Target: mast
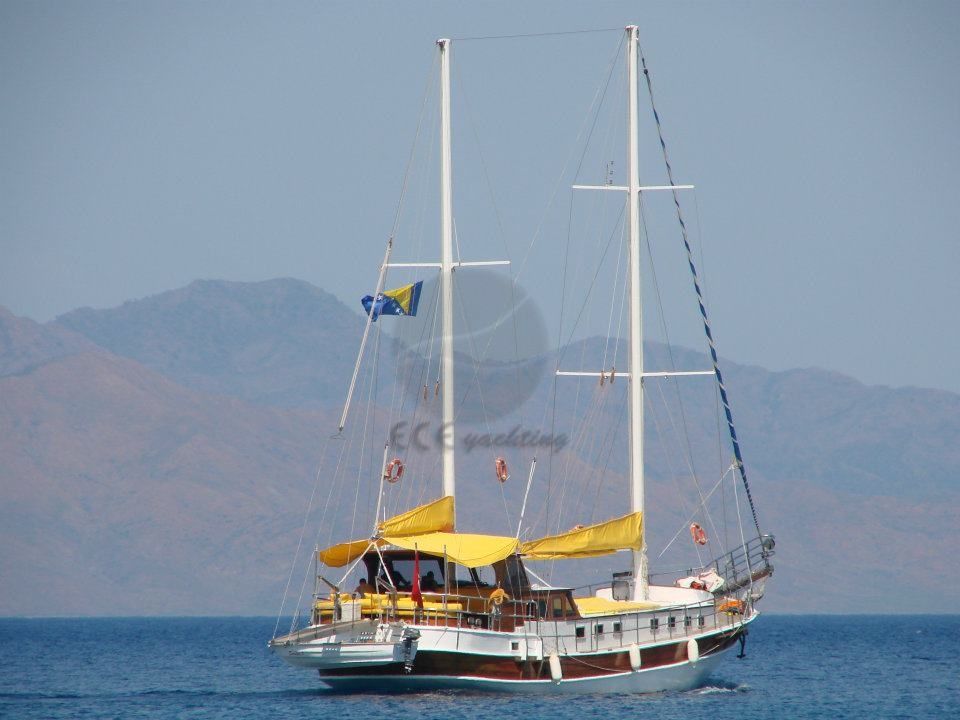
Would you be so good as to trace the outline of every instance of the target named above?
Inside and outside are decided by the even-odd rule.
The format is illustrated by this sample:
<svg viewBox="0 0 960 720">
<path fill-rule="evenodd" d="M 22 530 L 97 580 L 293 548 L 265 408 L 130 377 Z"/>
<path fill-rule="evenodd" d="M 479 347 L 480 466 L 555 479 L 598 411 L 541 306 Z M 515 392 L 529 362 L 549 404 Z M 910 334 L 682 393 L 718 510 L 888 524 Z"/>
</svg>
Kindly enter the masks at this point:
<svg viewBox="0 0 960 720">
<path fill-rule="evenodd" d="M 630 304 L 629 341 L 630 396 L 629 398 L 631 510 L 644 512 L 644 415 L 643 376 L 641 250 L 639 219 L 639 203 L 640 197 L 637 110 L 637 93 L 638 87 L 637 66 L 638 27 L 633 25 L 626 27 L 627 37 L 628 153 L 628 195 Z M 645 600 L 648 596 L 648 567 L 645 540 L 644 536 L 641 549 L 633 551 L 634 600 Z M 644 516 L 641 533 L 645 536 L 646 518 Z"/>
<path fill-rule="evenodd" d="M 442 418 L 441 432 L 442 444 L 442 479 L 444 495 L 455 496 L 454 374 L 453 325 L 453 277 L 454 269 L 453 246 L 452 191 L 450 112 L 450 70 L 449 65 L 450 39 L 439 39 L 437 43 L 440 54 L 441 168 L 440 179 L 441 201 L 441 358 Z"/>
</svg>

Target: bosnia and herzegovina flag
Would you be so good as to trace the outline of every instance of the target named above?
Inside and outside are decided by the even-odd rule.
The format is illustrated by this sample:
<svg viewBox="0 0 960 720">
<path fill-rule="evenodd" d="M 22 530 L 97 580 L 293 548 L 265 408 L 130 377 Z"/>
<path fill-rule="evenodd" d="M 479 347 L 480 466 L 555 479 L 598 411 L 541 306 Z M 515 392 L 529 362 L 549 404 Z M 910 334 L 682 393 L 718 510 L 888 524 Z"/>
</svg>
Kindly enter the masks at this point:
<svg viewBox="0 0 960 720">
<path fill-rule="evenodd" d="M 361 301 L 368 316 L 373 306 L 372 318 L 375 322 L 380 315 L 416 316 L 423 281 L 419 281 L 412 284 L 380 293 L 375 299 L 370 295 L 364 296 Z"/>
</svg>

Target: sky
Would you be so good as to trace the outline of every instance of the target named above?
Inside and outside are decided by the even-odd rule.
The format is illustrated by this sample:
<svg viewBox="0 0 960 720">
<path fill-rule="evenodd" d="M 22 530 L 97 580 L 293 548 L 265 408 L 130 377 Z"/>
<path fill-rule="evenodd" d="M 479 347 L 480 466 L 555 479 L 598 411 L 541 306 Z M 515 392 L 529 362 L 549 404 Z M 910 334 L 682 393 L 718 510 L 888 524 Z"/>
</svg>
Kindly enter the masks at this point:
<svg viewBox="0 0 960 720">
<path fill-rule="evenodd" d="M 0 10 L 0 306 L 42 322 L 80 306 L 109 307 L 207 278 L 250 281 L 293 276 L 327 289 L 352 306 L 369 291 L 396 213 L 412 148 L 396 258 L 430 260 L 436 237 L 434 113 L 417 125 L 435 67 L 435 38 L 453 37 L 455 210 L 465 259 L 521 259 L 537 237 L 519 281 L 555 328 L 551 299 L 561 277 L 570 177 L 564 172 L 585 113 L 629 22 L 638 24 L 678 182 L 696 183 L 695 195 L 684 197 L 706 283 L 719 351 L 725 357 L 774 369 L 817 366 L 872 383 L 960 390 L 957 322 L 960 207 L 960 5 L 952 2 L 525 2 L 25 2 L 6 0 Z M 687 281 L 676 234 L 666 230 L 654 251 L 665 288 Z M 577 178 L 602 183 L 607 155 L 622 173 L 615 122 L 595 136 L 613 141 L 589 155 Z M 641 177 L 662 181 L 662 165 L 648 119 Z M 470 38 L 607 28 L 612 32 L 491 40 Z M 696 320 L 687 315 L 673 341 L 700 345 Z M 584 286 L 587 265 L 574 266 L 572 288 Z"/>
</svg>

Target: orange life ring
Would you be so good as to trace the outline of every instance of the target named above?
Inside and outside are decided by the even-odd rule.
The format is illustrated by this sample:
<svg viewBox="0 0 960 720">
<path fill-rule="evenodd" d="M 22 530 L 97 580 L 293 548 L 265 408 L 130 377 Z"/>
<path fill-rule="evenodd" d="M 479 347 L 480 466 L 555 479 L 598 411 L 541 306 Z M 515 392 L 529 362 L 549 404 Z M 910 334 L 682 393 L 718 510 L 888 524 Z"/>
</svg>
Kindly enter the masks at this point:
<svg viewBox="0 0 960 720">
<path fill-rule="evenodd" d="M 509 476 L 506 462 L 503 457 L 498 457 L 495 462 L 495 469 L 497 477 L 500 483 L 505 483 Z"/>
<path fill-rule="evenodd" d="M 387 466 L 383 477 L 390 483 L 396 483 L 401 479 L 404 473 L 405 467 L 402 461 L 398 458 L 393 458 Z"/>
<path fill-rule="evenodd" d="M 708 540 L 705 532 L 701 526 L 696 523 L 691 523 L 690 529 L 691 537 L 695 543 L 702 546 L 707 544 Z"/>
</svg>

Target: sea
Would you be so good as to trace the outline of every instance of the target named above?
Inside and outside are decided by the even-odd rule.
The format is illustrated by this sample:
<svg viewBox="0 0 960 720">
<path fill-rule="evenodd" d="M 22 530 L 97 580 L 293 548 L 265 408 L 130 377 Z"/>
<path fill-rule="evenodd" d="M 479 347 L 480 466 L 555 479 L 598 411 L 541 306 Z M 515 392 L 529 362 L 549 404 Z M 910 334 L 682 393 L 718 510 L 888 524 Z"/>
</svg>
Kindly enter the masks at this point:
<svg viewBox="0 0 960 720">
<path fill-rule="evenodd" d="M 0 717 L 21 720 L 36 718 L 245 718 L 254 719 L 319 718 L 343 720 L 352 718 L 538 720 L 584 719 L 599 717 L 664 720 L 777 718 L 782 719 L 845 718 L 960 718 L 960 616 L 811 616 L 769 615 L 752 625 L 743 660 L 732 653 L 706 686 L 691 691 L 638 695 L 516 696 L 460 692 L 345 695 L 324 691 L 313 672 L 288 667 L 266 650 L 277 621 L 269 618 L 182 618 L 0 619 Z"/>
</svg>

